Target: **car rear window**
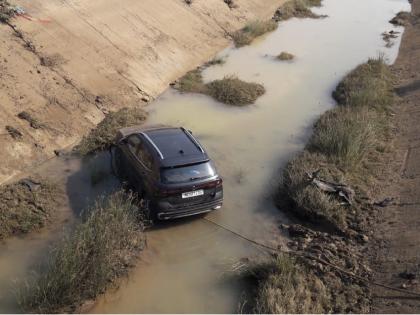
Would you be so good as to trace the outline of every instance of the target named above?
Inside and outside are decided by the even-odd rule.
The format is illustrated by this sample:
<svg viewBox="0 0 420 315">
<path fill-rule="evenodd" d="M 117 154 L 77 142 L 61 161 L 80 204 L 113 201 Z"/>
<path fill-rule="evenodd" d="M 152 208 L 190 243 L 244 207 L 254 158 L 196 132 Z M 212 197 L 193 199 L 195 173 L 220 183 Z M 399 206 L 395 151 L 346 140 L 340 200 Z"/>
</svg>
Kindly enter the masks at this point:
<svg viewBox="0 0 420 315">
<path fill-rule="evenodd" d="M 213 163 L 209 161 L 209 162 L 173 168 L 168 168 L 162 169 L 161 173 L 162 181 L 165 183 L 181 183 L 194 181 L 212 177 L 216 175 L 216 171 Z"/>
</svg>

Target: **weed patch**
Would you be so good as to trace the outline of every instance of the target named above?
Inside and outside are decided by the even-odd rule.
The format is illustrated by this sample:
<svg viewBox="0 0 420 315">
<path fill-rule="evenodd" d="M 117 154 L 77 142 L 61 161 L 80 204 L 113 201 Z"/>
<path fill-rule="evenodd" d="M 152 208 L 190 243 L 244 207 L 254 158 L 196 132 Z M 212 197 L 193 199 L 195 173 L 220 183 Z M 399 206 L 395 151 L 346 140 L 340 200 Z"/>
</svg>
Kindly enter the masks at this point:
<svg viewBox="0 0 420 315">
<path fill-rule="evenodd" d="M 178 80 L 174 86 L 174 88 L 183 93 L 201 93 L 206 94 L 206 88 L 204 82 L 203 83 L 202 70 L 200 69 L 196 69 L 186 73 L 185 75 Z"/>
<path fill-rule="evenodd" d="M 82 140 L 79 145 L 76 146 L 75 151 L 82 155 L 86 155 L 98 151 L 108 149 L 114 142 L 117 131 L 122 128 L 142 124 L 147 119 L 147 113 L 141 109 L 137 108 L 123 108 L 121 110 L 107 114 L 105 118 L 86 136 Z"/>
<path fill-rule="evenodd" d="M 287 52 L 282 52 L 276 57 L 278 60 L 285 61 L 289 61 L 294 59 L 296 57 L 292 54 Z"/>
<path fill-rule="evenodd" d="M 220 80 L 216 80 L 206 84 L 207 89 L 209 94 L 218 101 L 227 104 L 231 105 L 240 106 L 251 104 L 255 102 L 257 98 L 265 93 L 265 89 L 263 85 L 255 83 L 244 82 L 236 77 L 232 76 L 228 76 Z"/>
<path fill-rule="evenodd" d="M 274 17 L 274 20 L 278 21 L 284 21 L 294 17 L 299 18 L 319 18 L 320 16 L 312 12 L 310 8 L 316 6 L 321 6 L 322 0 L 289 0 L 276 10 Z"/>
<path fill-rule="evenodd" d="M 282 254 L 265 262 L 249 266 L 243 273 L 243 276 L 250 278 L 257 282 L 257 293 L 254 301 L 252 301 L 252 312 L 260 314 L 318 313 L 328 313 L 330 310 L 330 296 L 327 289 L 321 280 L 316 277 L 309 269 L 295 259 L 286 254 Z"/>
<path fill-rule="evenodd" d="M 272 20 L 266 21 L 254 21 L 249 23 L 242 29 L 232 34 L 232 37 L 236 47 L 240 47 L 245 46 L 251 44 L 254 39 L 264 34 L 275 30 L 279 26 L 276 22 Z"/>
<path fill-rule="evenodd" d="M 25 179 L 15 183 L 0 186 L 0 240 L 10 236 L 29 232 L 42 227 L 47 223 L 58 204 L 58 199 L 60 195 L 60 191 L 57 186 L 47 180 Z"/>
<path fill-rule="evenodd" d="M 18 296 L 20 304 L 25 312 L 46 313 L 69 312 L 73 311 L 85 301 L 96 297 L 112 285 L 118 277 L 124 276 L 143 247 L 144 241 L 141 211 L 134 204 L 134 197 L 123 192 L 117 192 L 109 197 L 98 200 L 95 206 L 86 213 L 83 220 L 70 235 L 64 238 L 52 251 L 47 265 L 36 272 L 35 276 L 28 281 L 20 290 Z"/>
<path fill-rule="evenodd" d="M 356 109 L 343 107 L 339 107 L 329 111 L 322 116 L 315 125 L 312 137 L 309 142 L 308 147 L 309 150 L 321 153 L 328 157 L 331 161 L 337 164 L 341 168 L 349 170 L 358 166 L 368 153 L 376 147 L 377 131 L 375 117 L 374 113 L 366 109 Z"/>
<path fill-rule="evenodd" d="M 216 57 L 211 60 L 207 62 L 206 62 L 204 66 L 207 67 L 213 66 L 216 65 L 222 65 L 227 61 L 224 58 L 220 57 Z"/>
<path fill-rule="evenodd" d="M 390 123 L 387 108 L 391 104 L 393 96 L 391 92 L 392 82 L 392 77 L 388 67 L 380 57 L 359 66 L 346 77 L 338 86 L 334 94 L 339 106 L 323 114 L 315 124 L 313 133 L 303 153 L 288 163 L 283 174 L 283 180 L 277 198 L 279 207 L 285 207 L 284 200 L 289 200 L 294 213 L 312 222 L 322 223 L 329 229 L 346 233 L 351 228 L 361 229 L 361 224 L 369 214 L 369 204 L 366 204 L 367 192 L 372 186 L 375 180 L 378 155 L 385 151 L 390 131 Z M 356 190 L 357 199 L 355 204 L 349 205 L 343 205 L 335 196 L 321 190 L 312 184 L 308 175 L 319 170 L 319 178 L 329 182 L 344 184 Z"/>
<path fill-rule="evenodd" d="M 234 76 L 227 76 L 220 80 L 217 80 L 204 84 L 200 68 L 186 73 L 173 87 L 181 92 L 186 92 L 199 93 L 211 96 L 218 101 L 229 105 L 240 106 L 251 104 L 255 102 L 257 98 L 265 93 L 265 89 L 263 85 L 256 83 L 243 81 Z"/>
<path fill-rule="evenodd" d="M 339 105 L 358 107 L 366 107 L 378 109 L 384 109 L 392 103 L 393 99 L 393 94 L 392 90 L 393 82 L 393 78 L 390 70 L 381 56 L 377 58 L 371 59 L 366 63 L 360 65 L 346 76 L 343 81 L 340 82 L 333 94 L 333 96 Z"/>
<path fill-rule="evenodd" d="M 10 5 L 8 1 L 4 0 L 0 0 L 0 23 L 8 23 L 11 18 L 15 15 L 15 11 L 13 7 Z"/>
<path fill-rule="evenodd" d="M 389 21 L 391 24 L 399 26 L 405 26 L 409 25 L 411 20 L 412 20 L 412 14 L 409 12 L 402 11 L 398 12 L 396 16 Z"/>
<path fill-rule="evenodd" d="M 22 111 L 17 115 L 19 119 L 26 120 L 32 128 L 37 129 L 41 129 L 46 127 L 45 124 L 42 123 L 36 118 L 28 112 L 24 111 Z"/>
<path fill-rule="evenodd" d="M 12 126 L 6 125 L 5 128 L 9 135 L 15 140 L 21 140 L 23 137 L 23 135 L 21 131 L 20 131 L 16 128 Z"/>
</svg>

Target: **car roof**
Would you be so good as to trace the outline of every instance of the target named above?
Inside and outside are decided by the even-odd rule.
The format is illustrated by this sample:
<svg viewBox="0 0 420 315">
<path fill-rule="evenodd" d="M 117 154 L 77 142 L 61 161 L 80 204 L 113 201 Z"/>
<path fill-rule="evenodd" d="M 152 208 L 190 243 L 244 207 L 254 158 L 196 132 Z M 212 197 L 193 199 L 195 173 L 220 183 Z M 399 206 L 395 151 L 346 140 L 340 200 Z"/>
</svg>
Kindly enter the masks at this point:
<svg viewBox="0 0 420 315">
<path fill-rule="evenodd" d="M 178 166 L 198 163 L 208 161 L 209 157 L 201 145 L 189 131 L 181 127 L 174 127 L 163 125 L 154 125 L 150 126 L 136 126 L 122 129 L 119 132 L 120 139 L 136 134 L 145 139 L 148 146 L 154 158 L 161 167 L 174 167 Z"/>
</svg>

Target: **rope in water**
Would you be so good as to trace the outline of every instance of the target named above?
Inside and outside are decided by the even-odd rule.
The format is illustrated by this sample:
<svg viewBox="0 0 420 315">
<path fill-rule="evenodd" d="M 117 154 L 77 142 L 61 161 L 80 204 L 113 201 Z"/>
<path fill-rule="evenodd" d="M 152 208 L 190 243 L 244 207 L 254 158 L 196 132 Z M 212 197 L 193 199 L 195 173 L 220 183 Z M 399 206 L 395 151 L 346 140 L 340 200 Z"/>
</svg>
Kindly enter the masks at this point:
<svg viewBox="0 0 420 315">
<path fill-rule="evenodd" d="M 371 285 L 377 286 L 389 290 L 395 291 L 406 294 L 414 296 L 420 299 L 420 293 L 390 286 L 374 281 L 369 280 L 365 278 L 359 276 L 349 271 L 345 270 L 340 267 L 315 256 L 291 251 L 282 251 L 281 249 L 270 246 L 259 242 L 245 236 L 227 227 L 208 218 L 204 218 L 202 219 L 242 239 L 259 247 L 263 248 L 272 252 L 282 252 L 296 256 L 312 259 L 320 263 L 328 266 L 350 277 Z"/>
</svg>

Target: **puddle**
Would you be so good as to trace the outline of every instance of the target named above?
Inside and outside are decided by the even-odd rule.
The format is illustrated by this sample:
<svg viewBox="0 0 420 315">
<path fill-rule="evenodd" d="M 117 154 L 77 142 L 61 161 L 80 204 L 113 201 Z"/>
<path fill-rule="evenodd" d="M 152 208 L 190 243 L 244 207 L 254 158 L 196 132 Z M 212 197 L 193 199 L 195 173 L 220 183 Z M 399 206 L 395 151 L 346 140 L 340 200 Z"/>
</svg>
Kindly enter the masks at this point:
<svg viewBox="0 0 420 315">
<path fill-rule="evenodd" d="M 244 80 L 263 83 L 268 92 L 254 104 L 244 108 L 237 108 L 217 103 L 207 96 L 190 94 L 182 95 L 170 89 L 149 106 L 150 116 L 149 123 L 162 123 L 183 126 L 193 131 L 211 155 L 224 179 L 225 201 L 223 209 L 208 215 L 211 219 L 257 240 L 270 244 L 286 241 L 278 234 L 278 223 L 288 221 L 274 206 L 271 198 L 281 167 L 304 146 L 314 118 L 335 105 L 330 93 L 341 78 L 358 64 L 383 52 L 391 64 L 396 58 L 400 37 L 392 48 L 386 48 L 381 36 L 382 32 L 392 30 L 403 31 L 387 22 L 399 11 L 410 9 L 406 0 L 325 0 L 322 8 L 314 10 L 320 14 L 327 14 L 329 18 L 316 20 L 292 20 L 280 24 L 278 30 L 258 40 L 251 46 L 239 49 L 229 48 L 219 54 L 227 58 L 225 65 L 208 68 L 203 74 L 206 81 L 233 74 Z M 160 225 L 147 233 L 148 246 L 129 278 L 122 281 L 120 289 L 101 297 L 92 312 L 101 313 L 236 313 L 242 289 L 241 285 L 223 276 L 229 265 L 243 257 L 255 255 L 259 250 L 242 240 L 199 218 L 195 218 Z M 13 279 L 24 276 L 28 268 L 44 253 L 49 241 L 57 238 L 57 231 L 48 231 L 28 238 L 11 240 L 0 246 L 0 311 L 14 312 L 16 305 L 8 293 Z M 45 166 L 41 171 L 60 178 L 68 189 L 68 217 L 72 218 L 98 195 L 116 187 L 118 183 L 111 178 L 91 188 L 89 165 L 76 159 L 58 159 Z M 293 62 L 281 62 L 273 58 L 282 51 L 287 51 L 297 56 Z M 110 171 L 106 154 L 99 158 L 99 164 Z"/>
</svg>

